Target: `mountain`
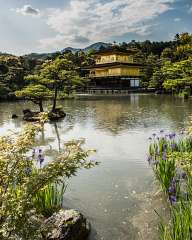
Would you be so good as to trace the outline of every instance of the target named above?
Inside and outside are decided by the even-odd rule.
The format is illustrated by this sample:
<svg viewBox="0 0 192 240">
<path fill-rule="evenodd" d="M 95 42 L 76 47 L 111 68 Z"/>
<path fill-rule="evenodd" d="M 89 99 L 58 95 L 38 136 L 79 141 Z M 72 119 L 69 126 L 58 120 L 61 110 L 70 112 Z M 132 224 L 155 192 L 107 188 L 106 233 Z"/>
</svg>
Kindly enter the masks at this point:
<svg viewBox="0 0 192 240">
<path fill-rule="evenodd" d="M 81 50 L 81 51 L 86 52 L 90 51 L 88 50 L 93 50 L 97 51 L 101 49 L 99 48 L 106 48 L 110 46 L 111 46 L 111 44 L 102 42 L 99 42 L 95 43 L 85 48 L 79 49 L 81 48 L 76 48 L 68 47 L 62 50 L 62 52 L 69 51 L 73 52 L 74 53 Z"/>
<path fill-rule="evenodd" d="M 89 50 L 93 50 L 97 51 L 101 49 L 99 48 L 107 48 L 112 45 L 110 43 L 98 42 L 99 43 L 95 43 L 83 49 L 83 51 L 88 52 Z"/>
<path fill-rule="evenodd" d="M 37 54 L 39 53 L 34 53 L 28 54 L 23 56 L 24 58 L 40 60 L 44 60 L 48 58 L 51 58 L 58 55 L 58 54 L 63 53 L 67 51 L 71 51 L 72 53 L 76 53 L 76 52 L 81 50 L 82 51 L 86 53 L 91 50 L 95 50 L 96 51 L 100 50 L 100 48 L 106 48 L 112 45 L 110 43 L 98 42 L 96 43 L 95 43 L 85 48 L 75 48 L 69 47 L 65 48 L 62 50 L 57 52 L 51 53 L 43 53 Z"/>
<path fill-rule="evenodd" d="M 65 48 L 61 51 L 62 53 L 68 51 L 72 51 L 70 52 L 74 53 L 81 50 L 80 48 L 76 48 L 68 47 L 66 48 Z"/>
</svg>

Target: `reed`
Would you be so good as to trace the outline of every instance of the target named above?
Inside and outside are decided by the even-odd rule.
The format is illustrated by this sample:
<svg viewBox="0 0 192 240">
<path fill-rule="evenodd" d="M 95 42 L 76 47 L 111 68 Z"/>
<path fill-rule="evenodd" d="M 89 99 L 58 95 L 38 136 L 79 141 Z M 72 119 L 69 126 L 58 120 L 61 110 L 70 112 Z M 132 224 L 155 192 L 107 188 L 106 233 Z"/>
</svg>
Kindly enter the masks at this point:
<svg viewBox="0 0 192 240">
<path fill-rule="evenodd" d="M 150 138 L 149 155 L 148 160 L 152 167 L 154 171 L 156 178 L 159 182 L 163 191 L 164 191 L 168 198 L 170 202 L 170 220 L 169 224 L 165 223 L 161 217 L 160 232 L 160 240 L 192 240 L 192 139 L 191 135 L 176 135 L 175 133 L 163 135 L 161 131 L 159 136 L 155 134 Z"/>
<path fill-rule="evenodd" d="M 45 187 L 36 193 L 35 197 L 33 199 L 33 203 L 38 212 L 42 214 L 42 215 L 46 217 L 50 217 L 53 213 L 59 211 L 62 207 L 64 194 L 66 190 L 66 186 L 64 182 L 56 182 L 48 184 L 46 187 Z"/>
</svg>

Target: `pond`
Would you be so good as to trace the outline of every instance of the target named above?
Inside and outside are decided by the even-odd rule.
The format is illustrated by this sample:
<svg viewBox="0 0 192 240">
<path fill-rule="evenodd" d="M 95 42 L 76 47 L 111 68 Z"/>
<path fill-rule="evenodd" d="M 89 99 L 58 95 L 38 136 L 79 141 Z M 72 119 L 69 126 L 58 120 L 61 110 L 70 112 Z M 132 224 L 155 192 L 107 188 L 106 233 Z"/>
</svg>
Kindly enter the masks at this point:
<svg viewBox="0 0 192 240">
<path fill-rule="evenodd" d="M 37 143 L 37 147 L 41 147 L 46 155 L 46 161 L 51 161 L 52 158 L 56 156 L 66 141 L 73 139 L 86 138 L 86 148 L 96 149 L 97 153 L 92 158 L 100 162 L 100 165 L 90 170 L 82 170 L 68 182 L 68 187 L 65 195 L 64 206 L 67 208 L 74 208 L 79 210 L 86 215 L 93 226 L 89 240 L 135 240 L 148 239 L 153 240 L 158 239 L 157 227 L 158 219 L 155 209 L 162 214 L 166 209 L 166 202 L 158 192 L 157 194 L 152 170 L 147 161 L 147 157 L 148 139 L 154 132 L 158 132 L 162 129 L 169 131 L 179 131 L 186 127 L 190 120 L 192 105 L 192 99 L 185 101 L 180 98 L 176 98 L 169 96 L 147 95 L 132 94 L 128 96 L 104 97 L 86 97 L 74 100 L 66 100 L 59 103 L 64 108 L 67 113 L 67 117 L 62 121 L 55 123 L 47 123 Z M 22 109 L 34 106 L 26 102 L 4 102 L 0 104 L 0 136 L 15 131 L 19 131 L 23 124 L 22 117 Z M 18 119 L 12 120 L 10 116 L 14 113 L 20 116 Z"/>
</svg>

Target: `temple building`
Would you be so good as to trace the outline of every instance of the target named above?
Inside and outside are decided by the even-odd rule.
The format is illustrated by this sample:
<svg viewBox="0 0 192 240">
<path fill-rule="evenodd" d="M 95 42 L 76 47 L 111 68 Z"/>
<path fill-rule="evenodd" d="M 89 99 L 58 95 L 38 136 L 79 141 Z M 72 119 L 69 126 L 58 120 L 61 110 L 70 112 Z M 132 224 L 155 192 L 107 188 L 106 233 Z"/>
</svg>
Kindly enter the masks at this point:
<svg viewBox="0 0 192 240">
<path fill-rule="evenodd" d="M 89 72 L 89 77 L 91 80 L 89 84 L 89 88 L 102 89 L 123 89 L 138 88 L 140 85 L 140 81 L 142 65 L 137 61 L 135 57 L 136 51 L 134 50 L 129 50 L 123 51 L 111 49 L 106 49 L 95 54 L 95 64 L 86 68 Z"/>
</svg>

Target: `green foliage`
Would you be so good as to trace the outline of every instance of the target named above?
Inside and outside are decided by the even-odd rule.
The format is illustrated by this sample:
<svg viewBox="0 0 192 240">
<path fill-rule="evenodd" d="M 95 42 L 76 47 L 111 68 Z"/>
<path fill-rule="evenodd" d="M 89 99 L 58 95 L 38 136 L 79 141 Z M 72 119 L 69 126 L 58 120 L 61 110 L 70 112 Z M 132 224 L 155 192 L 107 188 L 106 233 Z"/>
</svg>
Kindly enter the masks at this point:
<svg viewBox="0 0 192 240">
<path fill-rule="evenodd" d="M 192 238 L 192 203 L 190 198 L 188 201 L 181 200 L 176 206 L 171 206 L 170 209 L 170 216 L 171 220 L 169 225 L 168 225 L 162 221 L 160 228 L 160 235 L 161 233 L 160 239 L 163 240 L 183 240 L 183 239 L 187 240 L 191 240 Z"/>
<path fill-rule="evenodd" d="M 164 83 L 163 84 L 164 88 L 170 90 L 168 89 L 179 91 L 180 89 L 184 89 L 187 85 L 191 90 L 192 82 L 192 57 L 189 58 L 189 59 L 174 63 L 166 62 L 165 66 L 162 68 L 164 75 L 166 79 Z"/>
<path fill-rule="evenodd" d="M 51 90 L 54 90 L 53 105 L 52 109 L 53 113 L 55 111 L 57 102 L 58 96 L 59 91 L 63 91 L 69 94 L 78 86 L 82 85 L 85 80 L 81 77 L 79 76 L 78 72 L 78 68 L 74 65 L 72 61 L 67 59 L 68 58 L 58 58 L 53 61 L 49 61 L 45 62 L 41 70 L 40 74 L 44 80 L 41 82 L 46 85 L 46 87 Z"/>
<path fill-rule="evenodd" d="M 191 129 L 186 135 L 180 135 L 172 134 L 159 137 L 154 137 L 153 141 L 150 145 L 149 149 L 150 159 L 154 165 L 153 167 L 155 174 L 163 189 L 166 194 L 169 198 L 171 204 L 170 207 L 170 219 L 169 224 L 161 218 L 160 231 L 160 240 L 191 240 L 192 238 L 192 171 L 192 144 Z"/>
<path fill-rule="evenodd" d="M 94 64 L 95 62 L 92 55 L 93 55 L 94 51 L 90 51 L 86 53 L 80 50 L 74 53 L 67 51 L 63 53 L 59 52 L 51 54 L 36 54 L 26 55 L 22 57 L 17 57 L 10 55 L 0 55 L 0 98 L 7 98 L 14 95 L 14 92 L 22 89 L 28 85 L 34 83 L 33 79 L 30 80 L 25 77 L 31 75 L 40 77 L 43 81 L 41 83 L 45 87 L 54 92 L 53 107 L 53 111 L 56 107 L 58 91 L 67 93 L 68 95 L 78 89 L 82 89 L 88 80 L 83 77 L 86 73 L 82 67 Z M 125 51 L 130 48 L 136 50 L 137 50 L 137 61 L 143 64 L 143 68 L 141 82 L 143 87 L 148 88 L 152 88 L 170 91 L 182 92 L 186 85 L 191 87 L 191 72 L 183 73 L 188 69 L 190 72 L 190 67 L 186 65 L 188 61 L 191 65 L 192 47 L 192 34 L 187 33 L 176 34 L 174 41 L 164 42 L 152 42 L 148 40 L 142 42 L 132 41 L 127 43 L 115 44 L 114 49 Z M 182 95 L 186 95 L 185 91 Z"/>
<path fill-rule="evenodd" d="M 34 203 L 34 199 L 40 191 L 50 184 L 63 177 L 68 178 L 74 175 L 81 168 L 89 168 L 95 165 L 96 163 L 86 160 L 92 151 L 90 150 L 85 150 L 82 148 L 83 140 L 73 141 L 66 143 L 61 155 L 51 162 L 46 165 L 42 168 L 32 171 L 35 165 L 36 160 L 32 154 L 32 150 L 38 131 L 41 131 L 42 125 L 26 125 L 26 126 L 23 132 L 17 136 L 0 137 L 0 239 L 41 239 L 41 234 L 39 229 L 43 218 L 39 213 Z M 50 202 L 47 202 L 45 207 L 51 207 Z M 49 199 L 51 200 L 53 196 L 51 192 Z M 54 189 L 53 191 L 58 191 Z"/>
<path fill-rule="evenodd" d="M 167 191 L 167 190 L 169 187 L 172 180 L 175 175 L 176 171 L 175 162 L 172 160 L 166 160 L 160 159 L 158 164 L 154 167 L 154 171 L 157 179 L 160 183 L 163 190 L 163 191 Z"/>
<path fill-rule="evenodd" d="M 37 211 L 39 213 L 46 217 L 50 217 L 53 213 L 59 211 L 62 207 L 63 203 L 63 199 L 66 188 L 66 186 L 64 182 L 56 182 L 52 183 L 48 183 L 45 187 L 41 189 L 37 192 L 32 200 L 33 202 L 33 204 Z"/>
<path fill-rule="evenodd" d="M 30 100 L 39 105 L 41 113 L 43 110 L 43 101 L 49 98 L 53 100 L 52 111 L 55 111 L 57 101 L 60 95 L 64 93 L 68 95 L 74 91 L 78 86 L 83 86 L 87 79 L 81 78 L 78 72 L 78 69 L 70 59 L 69 61 L 70 56 L 69 54 L 62 58 L 58 57 L 54 60 L 48 60 L 43 64 L 41 69 L 36 74 L 25 76 L 25 80 L 30 84 L 20 90 L 16 91 L 16 96 L 24 98 Z"/>
<path fill-rule="evenodd" d="M 159 59 L 158 55 L 151 54 L 149 55 L 148 55 L 144 61 L 145 66 L 144 67 L 142 73 L 142 86 L 147 87 L 153 87 L 154 83 L 154 80 L 152 85 L 151 83 L 150 85 L 150 81 L 153 76 L 154 73 L 156 69 L 159 69 L 161 67 L 161 63 Z M 156 86 L 156 83 L 155 84 Z"/>
<path fill-rule="evenodd" d="M 4 99 L 8 98 L 12 96 L 14 97 L 14 91 L 18 90 L 23 87 L 24 87 L 25 83 L 24 76 L 28 74 L 33 72 L 36 67 L 38 66 L 38 62 L 34 60 L 35 61 L 23 58 L 25 57 L 18 57 L 11 55 L 5 54 L 1 54 L 0 57 L 0 88 L 1 93 L 0 98 Z"/>
<path fill-rule="evenodd" d="M 182 33 L 177 35 L 174 42 L 169 47 L 165 47 L 161 52 L 160 55 L 156 55 L 152 54 L 145 56 L 142 80 L 142 85 L 145 87 L 151 87 L 157 89 L 164 89 L 168 91 L 173 91 L 177 93 L 181 92 L 187 86 L 191 88 L 191 69 L 192 63 L 191 65 L 192 53 L 192 35 L 186 33 Z M 183 94 L 186 98 L 186 92 L 183 92 Z M 191 95 L 191 91 L 187 93 Z"/>
<path fill-rule="evenodd" d="M 17 97 L 26 99 L 31 101 L 34 103 L 39 105 L 40 111 L 41 112 L 42 112 L 44 111 L 43 106 L 43 101 L 53 96 L 53 92 L 46 87 L 46 85 L 42 84 L 46 81 L 39 75 L 35 74 L 36 75 L 28 75 L 25 79 L 28 83 L 29 81 L 29 85 L 20 90 L 17 90 L 15 93 Z"/>
<path fill-rule="evenodd" d="M 151 87 L 157 89 L 162 89 L 162 85 L 164 81 L 165 77 L 161 70 L 155 70 L 153 74 L 149 83 L 149 87 Z"/>
</svg>

